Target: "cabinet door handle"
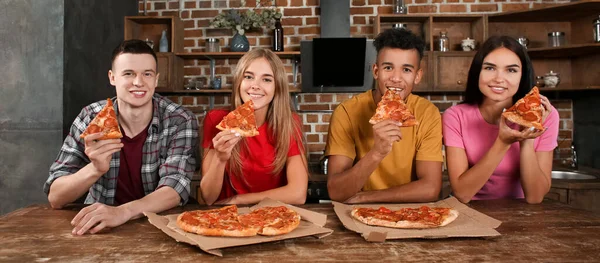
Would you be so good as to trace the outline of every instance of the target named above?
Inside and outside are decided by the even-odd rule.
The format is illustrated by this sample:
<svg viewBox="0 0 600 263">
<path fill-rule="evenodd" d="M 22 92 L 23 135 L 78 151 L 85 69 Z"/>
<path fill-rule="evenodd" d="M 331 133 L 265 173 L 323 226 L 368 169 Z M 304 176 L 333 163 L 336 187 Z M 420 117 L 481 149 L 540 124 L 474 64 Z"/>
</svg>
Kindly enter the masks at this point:
<svg viewBox="0 0 600 263">
<path fill-rule="evenodd" d="M 459 85 L 461 85 L 463 82 L 460 80 L 458 80 L 457 83 Z"/>
</svg>

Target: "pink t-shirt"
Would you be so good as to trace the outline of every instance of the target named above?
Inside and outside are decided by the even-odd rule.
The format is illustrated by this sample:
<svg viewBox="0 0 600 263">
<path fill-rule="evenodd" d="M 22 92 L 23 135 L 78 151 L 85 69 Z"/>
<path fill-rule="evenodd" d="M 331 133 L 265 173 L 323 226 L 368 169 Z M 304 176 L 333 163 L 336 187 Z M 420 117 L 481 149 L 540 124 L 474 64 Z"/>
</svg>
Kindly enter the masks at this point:
<svg viewBox="0 0 600 263">
<path fill-rule="evenodd" d="M 443 124 L 443 133 L 444 143 L 446 147 L 456 147 L 464 149 L 466 153 L 469 167 L 473 167 L 487 152 L 491 147 L 499 134 L 499 126 L 487 123 L 483 118 L 478 108 L 478 105 L 461 104 L 448 108 L 444 113 L 442 118 Z M 486 183 L 472 199 L 475 200 L 490 199 L 513 198 L 524 198 L 524 194 L 520 181 L 520 146 L 518 142 L 514 142 L 510 147 L 508 151 L 500 163 Z M 551 113 L 543 124 L 543 126 L 548 128 L 542 135 L 534 140 L 534 148 L 536 152 L 543 151 L 552 151 L 557 145 L 559 118 L 557 110 L 553 107 Z"/>
</svg>

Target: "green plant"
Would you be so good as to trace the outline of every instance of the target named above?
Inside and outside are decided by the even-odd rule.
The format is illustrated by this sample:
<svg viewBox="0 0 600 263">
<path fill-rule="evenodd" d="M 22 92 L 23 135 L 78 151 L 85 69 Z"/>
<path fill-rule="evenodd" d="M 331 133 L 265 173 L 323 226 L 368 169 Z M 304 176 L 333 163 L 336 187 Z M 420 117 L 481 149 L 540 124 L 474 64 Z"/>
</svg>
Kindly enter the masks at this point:
<svg viewBox="0 0 600 263">
<path fill-rule="evenodd" d="M 279 9 L 271 5 L 266 7 L 265 2 L 272 2 L 270 1 L 259 1 L 256 7 L 248 10 L 230 9 L 220 13 L 211 20 L 210 26 L 214 28 L 228 28 L 243 36 L 246 30 L 255 29 L 265 26 L 273 30 L 276 20 L 281 18 L 282 14 Z M 242 7 L 246 5 L 246 1 L 242 0 L 241 3 Z"/>
</svg>

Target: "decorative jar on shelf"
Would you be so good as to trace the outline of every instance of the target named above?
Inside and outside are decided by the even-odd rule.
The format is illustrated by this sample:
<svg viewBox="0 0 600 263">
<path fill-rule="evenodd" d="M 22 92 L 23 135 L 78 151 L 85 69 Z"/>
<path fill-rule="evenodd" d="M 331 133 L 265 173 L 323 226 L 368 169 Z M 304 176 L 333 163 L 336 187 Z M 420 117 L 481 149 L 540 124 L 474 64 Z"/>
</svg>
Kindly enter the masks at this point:
<svg viewBox="0 0 600 263">
<path fill-rule="evenodd" d="M 544 79 L 545 87 L 548 88 L 555 88 L 560 82 L 560 78 L 558 73 L 554 72 L 551 70 L 550 72 L 545 74 Z"/>
<path fill-rule="evenodd" d="M 236 33 L 231 40 L 230 46 L 230 50 L 233 52 L 245 52 L 249 51 L 249 42 L 246 36 L 238 33 L 236 31 Z"/>
</svg>

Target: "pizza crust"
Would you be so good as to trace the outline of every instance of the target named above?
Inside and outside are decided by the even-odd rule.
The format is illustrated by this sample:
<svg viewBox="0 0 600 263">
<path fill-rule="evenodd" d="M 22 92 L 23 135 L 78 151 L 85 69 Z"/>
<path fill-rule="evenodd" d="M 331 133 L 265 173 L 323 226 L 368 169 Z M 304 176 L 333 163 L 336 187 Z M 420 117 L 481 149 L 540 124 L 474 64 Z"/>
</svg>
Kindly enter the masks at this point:
<svg viewBox="0 0 600 263">
<path fill-rule="evenodd" d="M 227 128 L 222 126 L 220 122 L 219 125 L 216 126 L 216 128 L 223 131 L 228 130 L 233 130 L 240 134 L 240 136 L 245 137 L 252 137 L 258 135 L 259 135 L 258 129 L 257 131 L 256 129 L 250 130 L 243 130 L 239 128 Z"/>
<path fill-rule="evenodd" d="M 522 116 L 515 112 L 509 111 L 505 111 L 502 115 L 507 119 L 512 122 L 524 127 L 528 128 L 533 127 L 538 130 L 545 130 L 545 129 L 539 122 L 535 122 L 529 121 L 523 119 Z"/>
</svg>

